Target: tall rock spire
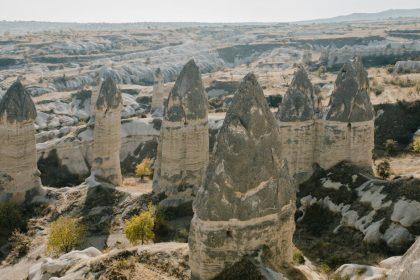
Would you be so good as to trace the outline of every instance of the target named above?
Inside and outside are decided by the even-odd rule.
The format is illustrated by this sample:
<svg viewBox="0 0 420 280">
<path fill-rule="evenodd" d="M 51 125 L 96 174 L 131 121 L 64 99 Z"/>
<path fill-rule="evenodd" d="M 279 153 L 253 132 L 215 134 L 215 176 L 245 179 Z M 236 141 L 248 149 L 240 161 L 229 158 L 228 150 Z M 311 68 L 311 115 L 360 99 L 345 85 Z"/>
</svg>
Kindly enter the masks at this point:
<svg viewBox="0 0 420 280">
<path fill-rule="evenodd" d="M 97 180 L 109 183 L 117 186 L 122 184 L 122 179 L 119 153 L 120 155 L 121 137 L 121 112 L 122 98 L 121 94 L 118 90 L 116 85 L 112 78 L 108 77 L 105 81 L 102 82 L 96 104 L 93 151 L 93 156 L 92 173 Z"/>
<path fill-rule="evenodd" d="M 315 91 L 313 86 L 308 77 L 307 73 L 303 67 L 299 67 L 295 73 L 291 84 L 283 99 L 276 116 L 279 122 L 279 126 L 281 137 L 281 145 L 282 157 L 287 160 L 290 173 L 299 182 L 306 180 L 312 173 L 312 169 L 314 161 L 314 154 L 316 134 L 315 123 L 316 116 L 314 107 L 315 97 Z"/>
<path fill-rule="evenodd" d="M 185 203 L 191 204 L 193 198 L 201 182 L 208 163 L 209 138 L 208 131 L 208 106 L 207 95 L 203 87 L 200 72 L 193 59 L 185 65 L 168 97 L 165 107 L 158 148 L 157 159 L 155 166 L 155 172 L 153 185 L 153 189 L 156 194 L 164 195 L 165 200 L 161 202 L 167 206 L 178 206 Z"/>
<path fill-rule="evenodd" d="M 34 121 L 37 115 L 35 106 L 30 96 L 23 86 L 20 81 L 16 81 L 7 91 L 0 102 L 0 171 L 7 180 L 0 187 L 0 201 L 11 200 L 18 202 L 24 202 L 27 192 L 40 186 L 39 172 L 37 168 L 37 159 Z"/>
<path fill-rule="evenodd" d="M 189 239 L 190 253 L 190 264 L 193 278 L 202 279 L 211 279 L 233 264 L 241 260 L 243 256 L 264 248 L 268 249 L 266 262 L 273 268 L 279 268 L 282 263 L 291 260 L 292 238 L 295 226 L 293 218 L 295 209 L 295 188 L 288 174 L 287 165 L 281 161 L 279 132 L 276 128 L 276 121 L 267 104 L 262 90 L 253 74 L 248 74 L 242 81 L 230 107 L 218 136 L 216 144 L 203 186 L 200 189 L 194 202 L 194 212 Z"/>
<path fill-rule="evenodd" d="M 294 121 L 303 121 L 310 120 L 314 118 L 314 103 L 315 95 L 314 88 L 308 77 L 307 73 L 303 67 L 299 67 L 295 73 L 291 84 L 286 94 L 285 95 L 277 113 L 277 119 L 281 121 L 287 122 Z"/>
<path fill-rule="evenodd" d="M 153 92 L 151 108 L 152 113 L 156 116 L 160 116 L 160 118 L 163 114 L 164 104 L 164 83 L 163 74 L 160 68 L 159 68 L 155 71 L 154 78 Z"/>
</svg>

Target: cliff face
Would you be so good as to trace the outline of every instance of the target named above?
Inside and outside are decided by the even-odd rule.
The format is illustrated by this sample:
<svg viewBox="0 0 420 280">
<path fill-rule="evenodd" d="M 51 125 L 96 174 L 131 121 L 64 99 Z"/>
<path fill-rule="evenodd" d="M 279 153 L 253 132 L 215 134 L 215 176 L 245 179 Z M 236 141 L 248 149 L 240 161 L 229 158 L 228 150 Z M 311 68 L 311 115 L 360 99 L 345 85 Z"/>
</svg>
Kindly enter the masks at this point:
<svg viewBox="0 0 420 280">
<path fill-rule="evenodd" d="M 3 175 L 3 181 L 0 187 L 0 201 L 6 201 L 11 200 L 19 203 L 24 201 L 27 192 L 40 186 L 39 173 L 37 166 L 37 161 L 34 120 L 36 117 L 36 110 L 32 100 L 21 83 L 17 81 L 9 88 L 0 103 L 0 171 Z"/>
<path fill-rule="evenodd" d="M 266 248 L 268 256 L 265 263 L 277 270 L 283 262 L 291 260 L 292 237 L 294 230 L 295 188 L 289 177 L 287 168 L 281 161 L 279 132 L 276 128 L 276 121 L 269 109 L 262 90 L 253 74 L 248 74 L 244 79 L 234 97 L 232 105 L 228 111 L 216 143 L 203 185 L 200 189 L 194 202 L 194 215 L 189 236 L 190 256 L 190 265 L 193 278 L 204 279 L 211 279 L 233 264 L 240 261 L 244 255 Z"/>
<path fill-rule="evenodd" d="M 107 182 L 116 185 L 122 185 L 122 179 L 119 154 L 120 154 L 121 140 L 120 132 L 121 130 L 121 105 L 122 99 L 121 94 L 118 90 L 114 81 L 110 77 L 102 83 L 96 104 L 94 136 L 92 173 L 97 180 Z"/>
<path fill-rule="evenodd" d="M 186 202 L 191 203 L 200 185 L 207 166 L 209 157 L 208 106 L 207 96 L 203 87 L 199 70 L 194 61 L 190 60 L 184 67 L 173 88 L 165 105 L 165 110 L 160 135 L 153 185 L 153 189 L 156 194 L 163 195 L 165 199 L 163 203 L 169 206 L 177 206 Z"/>
</svg>

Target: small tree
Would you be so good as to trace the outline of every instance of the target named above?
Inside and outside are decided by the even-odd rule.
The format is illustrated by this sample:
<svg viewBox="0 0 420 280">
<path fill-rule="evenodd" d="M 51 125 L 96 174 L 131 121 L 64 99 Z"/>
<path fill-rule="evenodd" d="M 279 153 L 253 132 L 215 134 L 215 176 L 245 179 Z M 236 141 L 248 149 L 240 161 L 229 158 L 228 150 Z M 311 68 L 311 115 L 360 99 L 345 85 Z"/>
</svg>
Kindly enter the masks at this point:
<svg viewBox="0 0 420 280">
<path fill-rule="evenodd" d="M 136 171 L 135 169 L 136 176 L 141 178 L 142 182 L 143 181 L 145 176 L 152 176 L 153 172 L 152 167 L 151 169 L 152 161 L 152 160 L 148 158 L 145 158 L 141 163 L 136 166 Z"/>
<path fill-rule="evenodd" d="M 146 241 L 150 240 L 154 238 L 154 234 L 153 230 L 155 222 L 155 208 L 153 205 L 149 204 L 148 210 L 142 212 L 138 215 L 134 216 L 126 221 L 125 234 L 130 243 L 135 244 L 141 243 L 142 245 Z"/>
<path fill-rule="evenodd" d="M 58 253 L 65 253 L 69 252 L 83 241 L 85 234 L 85 227 L 75 218 L 65 217 L 61 217 L 54 221 L 51 225 L 49 237 L 48 236 L 47 250 L 51 252 Z"/>
<path fill-rule="evenodd" d="M 416 153 L 420 153 L 420 137 L 419 139 L 418 137 L 414 139 L 412 145 L 412 150 Z"/>
<path fill-rule="evenodd" d="M 378 175 L 384 179 L 385 179 L 389 178 L 391 174 L 391 170 L 389 161 L 388 160 L 384 160 L 384 161 L 379 164 L 378 163 L 377 170 Z"/>
</svg>

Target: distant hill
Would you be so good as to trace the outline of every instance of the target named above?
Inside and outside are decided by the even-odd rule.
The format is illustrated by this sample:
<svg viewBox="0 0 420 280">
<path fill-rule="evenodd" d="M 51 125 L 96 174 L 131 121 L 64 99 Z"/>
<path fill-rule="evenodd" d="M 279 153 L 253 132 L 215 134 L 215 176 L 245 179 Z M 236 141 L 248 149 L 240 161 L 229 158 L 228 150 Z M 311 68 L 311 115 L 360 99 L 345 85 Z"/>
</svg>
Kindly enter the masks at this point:
<svg viewBox="0 0 420 280">
<path fill-rule="evenodd" d="M 418 9 L 394 9 L 386 10 L 381 12 L 373 13 L 354 13 L 347 15 L 339 16 L 330 18 L 310 20 L 304 21 L 297 22 L 303 24 L 314 23 L 337 23 L 341 22 L 362 21 L 374 21 L 390 19 L 407 18 L 420 18 L 420 8 Z"/>
</svg>

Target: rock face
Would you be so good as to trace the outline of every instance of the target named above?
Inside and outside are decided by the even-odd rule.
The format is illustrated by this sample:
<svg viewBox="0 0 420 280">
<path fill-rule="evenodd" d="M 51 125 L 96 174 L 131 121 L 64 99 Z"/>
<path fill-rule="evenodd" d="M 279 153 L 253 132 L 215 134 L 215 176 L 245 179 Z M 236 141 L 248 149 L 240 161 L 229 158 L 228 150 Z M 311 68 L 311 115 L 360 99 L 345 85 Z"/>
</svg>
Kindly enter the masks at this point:
<svg viewBox="0 0 420 280">
<path fill-rule="evenodd" d="M 420 71 L 420 61 L 399 61 L 395 64 L 394 69 L 394 73 L 419 73 Z"/>
<path fill-rule="evenodd" d="M 24 201 L 26 193 L 31 190 L 40 186 L 39 172 L 37 168 L 37 157 L 34 121 L 37 114 L 33 101 L 21 83 L 17 81 L 9 88 L 0 102 L 0 173 L 2 173 L 2 184 L 0 184 L 0 201 L 7 201 L 11 200 L 19 203 Z"/>
<path fill-rule="evenodd" d="M 309 177 L 312 172 L 312 166 L 314 162 L 314 152 L 316 135 L 315 124 L 314 103 L 315 95 L 313 87 L 304 68 L 300 67 L 295 73 L 293 80 L 280 106 L 276 116 L 279 121 L 279 125 L 281 141 L 281 149 L 283 158 L 287 159 L 290 173 L 296 177 L 299 181 Z"/>
<path fill-rule="evenodd" d="M 164 91 L 163 86 L 164 88 L 164 82 L 163 75 L 160 68 L 158 68 L 155 72 L 154 77 L 153 94 L 152 99 L 151 110 L 153 114 L 157 116 L 161 116 L 163 115 L 164 103 Z"/>
<path fill-rule="evenodd" d="M 291 259 L 292 237 L 295 227 L 293 218 L 295 210 L 295 188 L 288 174 L 287 165 L 281 161 L 279 132 L 276 128 L 276 121 L 269 109 L 262 90 L 253 74 L 247 74 L 235 95 L 218 136 L 204 183 L 200 189 L 194 202 L 194 214 L 189 235 L 190 265 L 193 279 L 211 279 L 233 264 L 238 262 L 246 255 L 265 248 L 265 262 L 276 271 L 282 263 Z"/>
<path fill-rule="evenodd" d="M 374 147 L 374 111 L 368 93 L 368 87 L 369 87 L 367 74 L 359 57 L 345 64 L 338 74 L 334 90 L 331 97 L 329 108 L 325 121 L 317 123 L 317 142 L 315 154 L 316 160 L 322 167 L 327 169 L 344 160 L 351 162 L 359 166 L 368 169 L 372 169 L 372 151 Z"/>
<path fill-rule="evenodd" d="M 167 206 L 178 206 L 183 203 L 191 203 L 201 183 L 208 163 L 209 153 L 208 108 L 207 96 L 204 90 L 198 67 L 192 59 L 184 67 L 173 88 L 165 105 L 165 111 L 161 129 L 154 175 L 153 189 L 156 194 L 162 195 L 165 199 L 161 202 Z"/>
<path fill-rule="evenodd" d="M 120 132 L 121 130 L 121 106 L 122 99 L 121 94 L 118 90 L 115 83 L 112 78 L 108 78 L 102 83 L 96 104 L 93 152 L 92 174 L 98 181 L 102 181 L 110 183 L 114 185 L 122 185 L 122 179 L 119 154 L 120 154 L 121 140 Z"/>
<path fill-rule="evenodd" d="M 387 279 L 411 280 L 420 279 L 420 238 L 418 237 L 416 241 L 410 248 L 402 257 L 400 261 L 390 272 Z"/>
</svg>

